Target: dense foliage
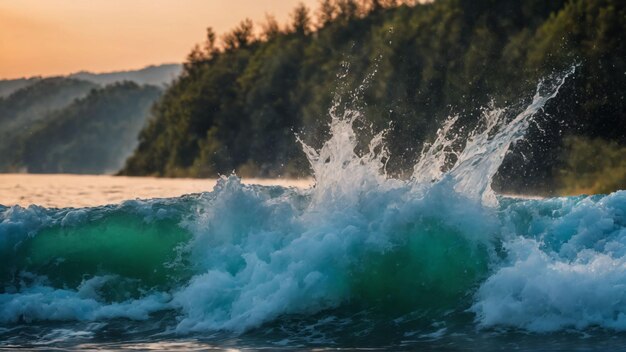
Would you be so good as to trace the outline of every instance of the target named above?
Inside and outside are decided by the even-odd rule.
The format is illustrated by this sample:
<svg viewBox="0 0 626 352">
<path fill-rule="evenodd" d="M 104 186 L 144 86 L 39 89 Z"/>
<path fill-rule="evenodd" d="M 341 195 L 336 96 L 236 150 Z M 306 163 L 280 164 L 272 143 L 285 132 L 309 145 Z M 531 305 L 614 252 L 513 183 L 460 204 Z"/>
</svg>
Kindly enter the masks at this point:
<svg viewBox="0 0 626 352">
<path fill-rule="evenodd" d="M 161 90 L 153 86 L 141 86 L 131 82 L 113 84 L 102 88 L 91 90 L 87 96 L 76 100 L 66 107 L 50 114 L 38 123 L 33 125 L 28 134 L 21 135 L 19 139 L 20 146 L 14 154 L 13 167 L 35 173 L 104 173 L 118 170 L 136 146 L 137 136 L 143 125 L 151 107 L 161 94 Z"/>
<path fill-rule="evenodd" d="M 302 5 L 294 10 L 291 23 L 282 28 L 270 16 L 257 36 L 251 21 L 246 20 L 219 40 L 209 28 L 206 42 L 192 51 L 185 65 L 183 75 L 170 87 L 155 107 L 153 117 L 141 133 L 139 145 L 121 173 L 134 175 L 189 176 L 212 176 L 233 171 L 261 176 L 294 175 L 309 172 L 294 135 L 298 132 L 305 141 L 318 146 L 327 130 L 328 110 L 335 90 L 347 96 L 375 69 L 376 74 L 364 91 L 362 108 L 376 131 L 391 126 L 387 139 L 391 154 L 389 170 L 400 175 L 412 165 L 423 142 L 431 138 L 443 119 L 458 112 L 469 127 L 476 121 L 481 109 L 492 100 L 499 106 L 514 106 L 532 95 L 539 79 L 577 64 L 579 68 L 575 76 L 546 110 L 546 118 L 530 133 L 529 142 L 518 145 L 501 170 L 497 184 L 509 190 L 546 189 L 552 187 L 564 136 L 573 135 L 610 139 L 624 144 L 626 131 L 626 49 L 624 41 L 626 30 L 626 2 L 619 0 L 441 0 L 425 4 L 410 4 L 388 1 L 323 0 L 315 16 Z M 343 62 L 349 63 L 349 72 L 345 78 L 337 80 Z"/>
</svg>

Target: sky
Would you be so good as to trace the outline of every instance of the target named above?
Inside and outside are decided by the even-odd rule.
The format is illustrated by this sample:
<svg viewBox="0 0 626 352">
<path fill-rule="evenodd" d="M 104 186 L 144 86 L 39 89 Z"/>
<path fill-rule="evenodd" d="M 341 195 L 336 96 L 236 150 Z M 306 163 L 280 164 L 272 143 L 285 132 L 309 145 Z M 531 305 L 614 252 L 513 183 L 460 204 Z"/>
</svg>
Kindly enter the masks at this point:
<svg viewBox="0 0 626 352">
<path fill-rule="evenodd" d="M 250 18 L 258 24 L 262 22 L 267 14 L 272 14 L 282 23 L 286 22 L 292 9 L 301 1 L 312 9 L 317 8 L 318 0 L 0 0 L 0 79 L 36 76 L 60 75 L 83 70 L 95 72 L 135 69 L 154 64 L 182 62 L 193 46 L 204 40 L 207 27 L 212 26 L 219 35 L 228 31 L 245 18 Z"/>
</svg>

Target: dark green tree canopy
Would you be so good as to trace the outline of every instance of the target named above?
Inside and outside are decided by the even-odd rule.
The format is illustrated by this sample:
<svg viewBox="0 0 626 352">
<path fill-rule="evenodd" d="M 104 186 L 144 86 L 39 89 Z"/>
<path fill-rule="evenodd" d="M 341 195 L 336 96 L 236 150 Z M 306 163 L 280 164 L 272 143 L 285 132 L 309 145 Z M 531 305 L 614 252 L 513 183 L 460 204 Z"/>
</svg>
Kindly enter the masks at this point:
<svg viewBox="0 0 626 352">
<path fill-rule="evenodd" d="M 363 93 L 363 112 L 375 131 L 390 127 L 387 144 L 392 155 L 388 165 L 391 172 L 401 175 L 411 168 L 423 143 L 431 138 L 444 119 L 451 114 L 460 114 L 467 131 L 476 123 L 482 108 L 492 101 L 499 106 L 519 106 L 534 93 L 535 86 L 541 78 L 579 64 L 577 75 L 546 109 L 540 128 L 531 129 L 527 143 L 520 143 L 507 159 L 496 182 L 510 188 L 548 188 L 562 151 L 564 136 L 573 135 L 608 139 L 626 145 L 626 63 L 626 2 L 619 0 L 528 0 L 441 0 L 423 3 L 382 0 L 322 0 L 314 21 L 303 5 L 297 7 L 285 32 L 272 19 L 265 25 L 260 39 L 256 37 L 251 20 L 245 20 L 217 43 L 213 34 L 190 55 L 183 76 L 171 86 L 156 106 L 151 120 L 141 133 L 139 146 L 122 171 L 126 174 L 174 176 L 213 176 L 235 170 L 241 174 L 261 176 L 299 175 L 308 173 L 307 165 L 294 136 L 298 132 L 306 142 L 319 146 L 327 132 L 328 110 L 335 91 L 348 94 L 375 70 L 376 74 Z M 349 73 L 342 83 L 336 79 L 344 61 L 349 63 Z"/>
</svg>

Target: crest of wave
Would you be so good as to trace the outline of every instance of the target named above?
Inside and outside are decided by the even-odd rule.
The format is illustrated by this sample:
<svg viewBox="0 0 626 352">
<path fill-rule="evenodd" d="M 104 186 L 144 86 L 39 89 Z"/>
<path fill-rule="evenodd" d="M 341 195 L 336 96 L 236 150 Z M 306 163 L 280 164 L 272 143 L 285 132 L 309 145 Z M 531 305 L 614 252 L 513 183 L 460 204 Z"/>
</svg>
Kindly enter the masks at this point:
<svg viewBox="0 0 626 352">
<path fill-rule="evenodd" d="M 424 145 L 421 155 L 415 165 L 411 180 L 415 184 L 413 190 L 422 189 L 426 185 L 449 179 L 458 193 L 470 198 L 481 201 L 486 206 L 497 206 L 497 200 L 491 187 L 491 183 L 510 147 L 524 137 L 536 114 L 542 110 L 547 102 L 556 96 L 568 77 L 576 71 L 574 66 L 560 77 L 542 81 L 538 84 L 531 103 L 523 110 L 512 117 L 508 108 L 497 108 L 493 106 L 484 109 L 480 123 L 466 138 L 466 142 L 461 150 L 456 150 L 455 146 L 463 136 L 454 129 L 459 115 L 449 117 L 438 131 L 434 142 Z M 311 165 L 316 183 L 314 195 L 316 202 L 327 204 L 328 200 L 340 197 L 358 197 L 354 190 L 372 187 L 398 187 L 402 182 L 388 177 L 385 168 L 389 155 L 384 143 L 386 129 L 375 135 L 370 141 L 366 152 L 361 154 L 357 153 L 358 138 L 354 126 L 355 122 L 364 119 L 363 112 L 356 106 L 373 75 L 370 75 L 352 95 L 350 105 L 339 113 L 342 98 L 337 95 L 329 112 L 331 137 L 318 151 L 301 141 L 304 151 Z M 450 165 L 451 156 L 457 160 Z"/>
<path fill-rule="evenodd" d="M 313 201 L 311 206 L 321 206 L 326 207 L 333 204 L 350 203 L 356 203 L 363 190 L 398 187 L 402 185 L 401 181 L 388 178 L 384 168 L 389 155 L 384 143 L 385 130 L 378 133 L 370 140 L 366 152 L 362 153 L 357 152 L 358 142 L 358 136 L 353 124 L 366 121 L 360 106 L 363 93 L 376 73 L 376 69 L 366 77 L 360 86 L 349 94 L 348 101 L 344 103 L 340 93 L 335 94 L 332 105 L 329 110 L 330 124 L 330 137 L 318 151 L 298 138 L 312 170 L 315 181 L 315 189 L 312 193 Z M 342 81 L 348 74 L 348 66 L 344 63 L 343 71 L 337 76 Z"/>
</svg>

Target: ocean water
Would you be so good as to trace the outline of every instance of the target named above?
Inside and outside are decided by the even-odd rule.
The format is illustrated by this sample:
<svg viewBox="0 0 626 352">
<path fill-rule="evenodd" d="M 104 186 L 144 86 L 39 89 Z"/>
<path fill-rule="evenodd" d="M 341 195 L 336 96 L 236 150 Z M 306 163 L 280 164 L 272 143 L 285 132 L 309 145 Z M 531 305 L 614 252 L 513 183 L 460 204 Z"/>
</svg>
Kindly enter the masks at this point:
<svg viewBox="0 0 626 352">
<path fill-rule="evenodd" d="M 553 98 L 572 72 L 541 82 L 531 103 L 519 111 L 503 108 L 485 108 L 483 124 L 467 137 L 459 150 L 454 116 L 443 125 L 435 141 L 424 149 L 410 180 L 393 179 L 385 173 L 386 152 L 383 132 L 374 137 L 365 151 L 359 152 L 354 124 L 362 117 L 360 111 L 338 97 L 330 111 L 332 135 L 319 151 L 302 143 L 314 173 L 315 185 L 307 189 L 243 184 L 236 175 L 220 177 L 212 191 L 165 199 L 131 200 L 104 206 L 77 208 L 0 206 L 0 349 L 189 350 L 220 349 L 374 349 L 387 350 L 432 349 L 604 350 L 626 349 L 626 191 L 603 195 L 535 199 L 509 198 L 495 194 L 489 185 L 510 146 L 522 138 L 539 111 Z"/>
</svg>

